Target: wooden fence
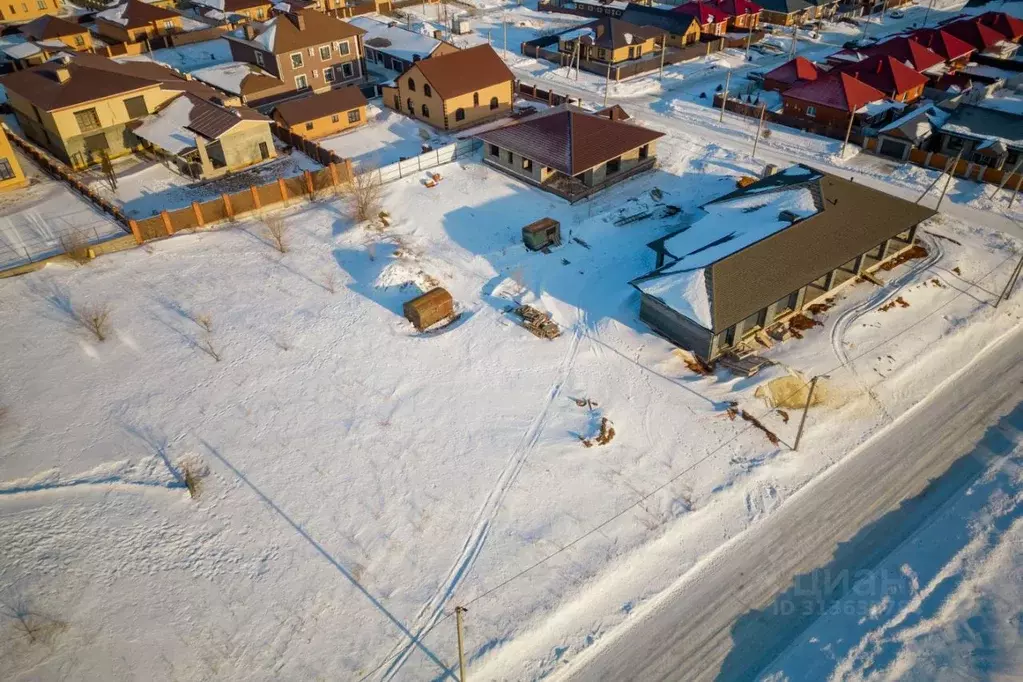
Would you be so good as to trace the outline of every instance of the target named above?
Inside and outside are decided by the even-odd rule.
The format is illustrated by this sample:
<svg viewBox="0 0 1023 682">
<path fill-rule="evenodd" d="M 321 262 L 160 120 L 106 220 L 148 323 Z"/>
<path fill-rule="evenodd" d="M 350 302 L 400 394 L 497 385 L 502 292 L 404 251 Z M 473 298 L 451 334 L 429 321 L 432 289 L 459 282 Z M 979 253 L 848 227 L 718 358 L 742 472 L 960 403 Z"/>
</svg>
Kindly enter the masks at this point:
<svg viewBox="0 0 1023 682">
<path fill-rule="evenodd" d="M 519 82 L 517 82 L 517 92 L 522 96 L 533 100 L 547 103 L 552 106 L 556 106 L 562 104 L 577 104 L 579 100 L 574 97 L 566 95 L 560 95 L 554 92 L 553 89 L 543 90 L 537 86 Z"/>
<path fill-rule="evenodd" d="M 1014 190 L 1023 186 L 1023 173 L 1012 173 L 1007 170 L 996 169 L 961 158 L 954 169 L 948 168 L 954 156 L 933 152 L 918 148 L 914 148 L 910 150 L 908 161 L 922 167 L 936 169 L 946 172 L 951 171 L 957 177 L 973 181 L 999 185 Z M 866 150 L 876 152 L 879 144 L 878 138 L 871 137 L 863 140 L 863 146 Z"/>
<path fill-rule="evenodd" d="M 579 59 L 579 69 L 603 76 L 607 76 L 616 81 L 660 70 L 661 61 L 660 52 L 642 58 L 613 65 L 608 70 L 608 63 Z M 719 38 L 680 48 L 668 48 L 664 56 L 664 65 L 671 65 L 702 57 L 723 50 L 725 46 L 725 38 Z M 558 43 L 557 36 L 548 36 L 531 41 L 523 42 L 520 46 L 521 53 L 526 56 L 545 60 L 567 66 L 571 59 L 571 55 L 546 47 Z"/>
<path fill-rule="evenodd" d="M 324 166 L 331 164 L 345 164 L 345 159 L 334 152 L 298 134 L 292 132 L 272 120 L 271 125 L 272 133 L 283 142 L 298 149 Z"/>
<path fill-rule="evenodd" d="M 94 44 L 93 52 L 110 58 L 122 56 L 143 54 L 155 50 L 175 47 L 218 39 L 235 28 L 235 24 L 228 23 L 203 29 L 166 35 L 155 36 L 135 42 L 116 43 L 108 45 Z"/>
<path fill-rule="evenodd" d="M 848 128 L 843 126 L 831 126 L 810 122 L 778 112 L 768 111 L 764 112 L 764 122 L 777 124 L 822 136 L 844 141 Z M 757 120 L 761 117 L 761 105 L 749 103 L 742 100 L 729 97 L 724 110 L 746 117 Z M 857 144 L 862 144 L 864 137 L 862 126 L 853 124 L 850 135 L 850 142 Z M 716 109 L 720 109 L 723 95 L 718 93 L 714 95 L 713 105 Z"/>
</svg>

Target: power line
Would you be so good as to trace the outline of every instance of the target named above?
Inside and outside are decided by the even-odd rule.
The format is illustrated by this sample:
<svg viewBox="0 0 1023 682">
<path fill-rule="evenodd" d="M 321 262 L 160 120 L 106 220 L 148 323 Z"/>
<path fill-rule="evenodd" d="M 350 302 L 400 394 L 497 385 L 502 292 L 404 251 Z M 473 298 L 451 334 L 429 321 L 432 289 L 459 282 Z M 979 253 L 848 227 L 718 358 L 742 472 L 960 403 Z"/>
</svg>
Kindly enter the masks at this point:
<svg viewBox="0 0 1023 682">
<path fill-rule="evenodd" d="M 675 475 L 621 510 L 575 538 L 570 542 L 473 598 L 458 605 L 467 607 L 502 589 L 519 578 L 567 551 L 585 539 L 598 532 L 637 507 L 706 461 L 712 456 L 756 426 L 751 422 L 719 445 Z M 848 359 L 847 363 L 840 363 L 820 374 L 829 374 L 846 366 L 905 334 L 976 287 L 990 275 L 1010 260 L 1015 258 L 1017 254 L 1013 253 L 1001 261 L 978 279 L 946 301 L 898 332 Z M 400 651 L 397 655 L 390 655 L 380 664 L 358 679 L 358 682 L 363 682 L 401 655 Z M 422 640 L 437 626 L 454 616 L 454 611 L 441 616 L 437 621 L 417 635 L 417 639 Z M 780 403 L 802 391 L 811 382 L 806 381 L 776 402 Z M 778 407 L 772 407 L 754 419 L 759 421 L 778 410 Z"/>
</svg>

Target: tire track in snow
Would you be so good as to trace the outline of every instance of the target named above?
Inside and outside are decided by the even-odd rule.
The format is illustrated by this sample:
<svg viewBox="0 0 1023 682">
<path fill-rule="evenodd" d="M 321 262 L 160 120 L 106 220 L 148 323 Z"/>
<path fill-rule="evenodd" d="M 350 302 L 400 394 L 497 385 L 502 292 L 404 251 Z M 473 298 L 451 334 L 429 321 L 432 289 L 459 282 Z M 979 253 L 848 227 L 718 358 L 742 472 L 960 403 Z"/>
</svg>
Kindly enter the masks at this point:
<svg viewBox="0 0 1023 682">
<path fill-rule="evenodd" d="M 490 531 L 492 522 L 502 505 L 504 497 L 513 484 L 527 459 L 535 447 L 548 421 L 551 407 L 560 394 L 573 366 L 582 336 L 584 325 L 578 321 L 557 378 L 548 391 L 546 400 L 502 470 L 494 487 L 477 513 L 472 528 L 459 555 L 439 589 L 420 611 L 415 620 L 408 628 L 419 641 L 430 631 L 442 615 L 446 603 L 471 569 L 482 550 Z M 414 645 L 410 642 L 401 644 L 400 653 L 380 678 L 386 682 L 393 679 L 414 649 Z"/>
<path fill-rule="evenodd" d="M 938 239 L 926 239 L 930 254 L 919 262 L 907 272 L 887 282 L 873 294 L 863 301 L 845 311 L 839 316 L 831 330 L 830 343 L 837 358 L 844 368 L 848 369 L 861 388 L 889 422 L 894 421 L 871 387 L 868 387 L 854 368 L 845 344 L 845 337 L 849 329 L 856 321 L 897 297 L 904 286 L 919 274 L 932 267 L 945 256 L 943 246 Z"/>
</svg>

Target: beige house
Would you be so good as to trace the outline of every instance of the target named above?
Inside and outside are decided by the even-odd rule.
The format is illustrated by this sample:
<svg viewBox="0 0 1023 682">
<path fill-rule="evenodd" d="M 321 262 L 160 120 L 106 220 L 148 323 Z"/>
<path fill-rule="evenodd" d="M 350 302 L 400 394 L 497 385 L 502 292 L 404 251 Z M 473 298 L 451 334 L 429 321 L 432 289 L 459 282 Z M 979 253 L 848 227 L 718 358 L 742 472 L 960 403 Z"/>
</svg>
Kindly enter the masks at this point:
<svg viewBox="0 0 1023 682">
<path fill-rule="evenodd" d="M 155 36 L 182 32 L 184 17 L 177 12 L 138 0 L 126 0 L 126 2 L 98 13 L 95 19 L 95 27 L 100 36 L 114 42 L 135 42 Z"/>
<path fill-rule="evenodd" d="M 25 176 L 18 160 L 15 155 L 6 133 L 6 126 L 0 125 L 0 192 L 18 188 L 27 185 Z"/>
<path fill-rule="evenodd" d="M 182 93 L 156 113 L 144 119 L 133 133 L 144 145 L 174 162 L 181 173 L 197 179 L 210 179 L 276 157 L 269 119 L 248 107 L 230 107 L 211 102 L 191 93 Z"/>
<path fill-rule="evenodd" d="M 272 3 L 267 0 L 193 0 L 193 4 L 197 5 L 200 11 L 206 16 L 219 19 L 231 19 L 237 21 L 241 18 L 250 21 L 263 21 L 269 19 L 272 15 Z"/>
<path fill-rule="evenodd" d="M 654 53 L 657 49 L 654 42 L 663 37 L 666 32 L 652 27 L 635 25 L 617 18 L 605 17 L 566 32 L 559 36 L 559 50 L 570 57 L 577 56 L 581 60 L 598 62 L 608 64 L 618 64 Z"/>
<path fill-rule="evenodd" d="M 55 47 L 58 42 L 69 48 L 78 51 L 87 51 L 92 49 L 93 44 L 90 32 L 80 24 L 52 15 L 45 15 L 19 27 L 19 31 L 29 40 L 46 43 Z"/>
<path fill-rule="evenodd" d="M 358 87 L 350 86 L 285 102 L 276 106 L 273 112 L 273 119 L 280 125 L 296 135 L 309 139 L 314 139 L 346 131 L 365 124 L 367 115 L 367 100 Z"/>
<path fill-rule="evenodd" d="M 184 78 L 167 68 L 151 62 L 129 62 L 121 64 L 95 54 L 80 53 L 7 75 L 0 80 L 8 95 L 8 100 L 25 135 L 74 168 L 83 168 L 101 161 L 104 156 L 111 158 L 131 152 L 142 144 L 131 130 L 136 124 L 182 93 L 188 91 L 208 99 L 218 96 L 216 91 Z"/>
<path fill-rule="evenodd" d="M 63 0 L 6 0 L 0 4 L 0 21 L 7 22 L 26 22 L 47 14 L 59 14 L 63 6 Z"/>
<path fill-rule="evenodd" d="M 428 123 L 439 129 L 452 130 L 468 127 L 510 113 L 514 94 L 514 76 L 490 45 L 486 44 L 417 62 L 396 79 L 395 85 L 382 87 L 383 102 L 386 106 Z"/>
</svg>

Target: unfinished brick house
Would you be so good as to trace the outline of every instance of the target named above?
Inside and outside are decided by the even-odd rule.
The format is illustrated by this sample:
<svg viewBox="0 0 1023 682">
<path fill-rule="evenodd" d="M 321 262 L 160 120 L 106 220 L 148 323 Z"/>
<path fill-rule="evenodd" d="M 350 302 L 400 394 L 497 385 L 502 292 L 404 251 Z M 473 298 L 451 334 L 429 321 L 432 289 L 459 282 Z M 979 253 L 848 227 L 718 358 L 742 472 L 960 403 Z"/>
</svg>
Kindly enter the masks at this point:
<svg viewBox="0 0 1023 682">
<path fill-rule="evenodd" d="M 886 100 L 884 93 L 846 73 L 828 74 L 814 81 L 793 86 L 782 93 L 784 114 L 793 118 L 800 119 L 809 124 L 813 123 L 828 126 L 843 128 L 849 123 L 851 116 L 863 116 L 866 105 Z"/>
</svg>

